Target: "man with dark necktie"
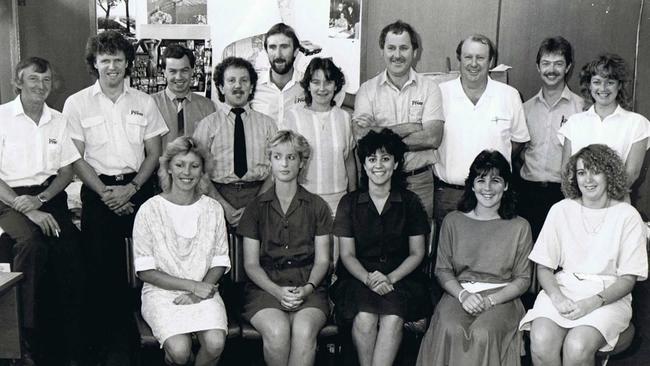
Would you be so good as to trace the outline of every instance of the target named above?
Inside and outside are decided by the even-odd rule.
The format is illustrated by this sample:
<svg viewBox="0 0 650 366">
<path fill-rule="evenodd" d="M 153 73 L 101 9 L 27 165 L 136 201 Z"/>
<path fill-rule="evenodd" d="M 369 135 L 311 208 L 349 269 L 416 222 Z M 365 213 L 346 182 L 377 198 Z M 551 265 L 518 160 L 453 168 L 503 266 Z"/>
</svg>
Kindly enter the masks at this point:
<svg viewBox="0 0 650 366">
<path fill-rule="evenodd" d="M 252 65 L 242 58 L 230 57 L 215 67 L 214 81 L 217 88 L 219 99 L 223 104 L 218 105 L 216 112 L 209 115 L 198 123 L 193 135 L 197 142 L 212 154 L 215 166 L 210 177 L 213 183 L 209 188 L 209 195 L 219 201 L 223 207 L 228 223 L 233 226 L 237 225 L 245 207 L 256 195 L 267 190 L 272 185 L 269 178 L 270 164 L 266 156 L 266 142 L 277 130 L 275 123 L 271 118 L 250 108 L 249 102 L 253 99 L 257 79 L 257 75 Z"/>
<path fill-rule="evenodd" d="M 168 83 L 164 90 L 152 95 L 167 125 L 170 132 L 163 136 L 163 149 L 169 141 L 173 141 L 178 136 L 192 136 L 196 123 L 216 111 L 214 102 L 207 98 L 190 91 L 191 82 L 196 60 L 193 51 L 178 44 L 172 44 L 165 48 L 162 57 L 165 77 Z"/>
</svg>

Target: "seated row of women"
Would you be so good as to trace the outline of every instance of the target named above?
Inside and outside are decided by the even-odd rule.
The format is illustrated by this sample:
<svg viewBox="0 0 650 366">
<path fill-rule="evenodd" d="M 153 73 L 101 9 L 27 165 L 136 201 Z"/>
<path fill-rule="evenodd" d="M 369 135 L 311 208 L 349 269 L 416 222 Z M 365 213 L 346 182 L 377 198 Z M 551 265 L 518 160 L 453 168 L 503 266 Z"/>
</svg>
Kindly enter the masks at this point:
<svg viewBox="0 0 650 366">
<path fill-rule="evenodd" d="M 447 215 L 441 229 L 435 273 L 446 293 L 436 308 L 420 348 L 417 365 L 519 365 L 523 345 L 521 330 L 531 330 L 531 348 L 535 364 L 592 364 L 596 349 L 610 350 L 631 319 L 630 294 L 635 281 L 647 277 L 644 224 L 635 209 L 621 200 L 625 193 L 625 172 L 620 158 L 605 145 L 590 145 L 573 156 L 566 168 L 563 186 L 567 198 L 554 206 L 533 249 L 529 223 L 516 215 L 510 165 L 499 152 L 483 151 L 472 163 L 458 210 Z M 425 238 L 431 229 L 418 197 L 404 188 L 402 170 L 406 145 L 390 130 L 370 133 L 358 141 L 357 154 L 362 166 L 360 189 L 346 194 L 339 202 L 334 220 L 327 203 L 298 184 L 311 157 L 308 140 L 293 131 L 281 130 L 266 144 L 274 185 L 247 205 L 237 230 L 244 238 L 244 266 L 249 279 L 245 286 L 243 315 L 262 335 L 264 358 L 268 365 L 307 365 L 314 364 L 317 335 L 330 315 L 328 295 L 333 302 L 336 321 L 350 326 L 360 365 L 392 365 L 401 341 L 404 322 L 428 317 L 432 310 L 429 281 L 420 269 L 425 255 Z M 145 203 L 137 214 L 133 235 L 136 272 L 145 283 L 142 292 L 142 313 L 162 347 L 170 364 L 216 365 L 223 349 L 227 330 L 226 312 L 216 283 L 230 267 L 226 229 L 222 207 L 204 194 L 212 159 L 187 136 L 170 143 L 161 159 L 159 178 L 164 192 Z M 538 278 L 543 290 L 527 315 L 519 298 L 530 286 L 533 262 L 537 263 Z M 340 240 L 340 262 L 336 269 L 336 280 L 330 287 L 331 235 Z M 196 356 L 191 353 L 191 333 L 196 333 L 201 346 Z"/>
</svg>

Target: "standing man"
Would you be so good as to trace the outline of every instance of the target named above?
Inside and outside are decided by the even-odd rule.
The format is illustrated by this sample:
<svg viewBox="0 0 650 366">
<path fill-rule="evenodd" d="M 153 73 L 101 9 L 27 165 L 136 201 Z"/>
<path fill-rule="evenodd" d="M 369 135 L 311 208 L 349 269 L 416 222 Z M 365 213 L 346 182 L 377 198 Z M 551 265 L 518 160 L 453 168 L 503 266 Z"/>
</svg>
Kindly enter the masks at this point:
<svg viewBox="0 0 650 366">
<path fill-rule="evenodd" d="M 214 159 L 214 168 L 212 172 L 211 179 L 214 184 L 209 187 L 209 195 L 221 203 L 228 223 L 232 226 L 237 226 L 246 205 L 257 195 L 266 191 L 271 185 L 270 174 L 270 164 L 266 151 L 266 143 L 275 133 L 277 129 L 273 119 L 252 109 L 248 102 L 254 98 L 257 75 L 252 65 L 244 59 L 235 57 L 228 57 L 215 67 L 214 81 L 218 91 L 219 100 L 223 103 L 218 105 L 217 111 L 199 122 L 193 136 L 200 145 L 210 151 Z"/>
<path fill-rule="evenodd" d="M 496 61 L 496 48 L 490 39 L 483 35 L 475 34 L 460 42 L 456 50 L 456 56 L 460 63 L 460 77 L 440 84 L 443 98 L 443 106 L 445 118 L 444 135 L 437 153 L 439 158 L 435 165 L 436 178 L 435 217 L 438 229 L 449 210 L 455 210 L 464 190 L 464 186 L 471 164 L 477 155 L 484 149 L 498 150 L 510 162 L 519 152 L 523 144 L 530 139 L 520 95 L 517 90 L 503 83 L 492 80 L 488 75 L 490 66 Z"/>
<path fill-rule="evenodd" d="M 81 287 L 80 282 L 82 278 L 78 230 L 72 223 L 65 190 L 73 175 L 73 163 L 82 159 L 71 139 L 66 120 L 61 113 L 48 107 L 45 101 L 51 91 L 52 81 L 52 71 L 48 61 L 37 57 L 30 57 L 19 62 L 16 68 L 13 82 L 19 95 L 12 101 L 0 106 L 0 226 L 14 241 L 13 271 L 22 272 L 25 276 L 21 286 L 21 300 L 24 336 L 28 343 L 34 342 L 34 330 L 38 331 L 40 345 L 36 350 L 57 349 L 67 361 L 78 358 L 80 334 Z M 35 300 L 42 300 L 38 308 Z"/>
<path fill-rule="evenodd" d="M 430 220 L 433 213 L 433 204 L 434 180 L 431 168 L 435 161 L 434 149 L 438 147 L 442 138 L 444 119 L 440 89 L 434 81 L 419 74 L 412 67 L 419 48 L 417 34 L 410 25 L 399 20 L 394 23 L 387 25 L 380 34 L 379 43 L 386 67 L 385 71 L 361 85 L 356 95 L 353 119 L 353 127 L 356 139 L 360 139 L 371 129 L 378 131 L 386 127 L 401 136 L 410 150 L 405 155 L 405 165 L 403 169 L 406 175 L 407 187 L 419 196 Z"/>
<path fill-rule="evenodd" d="M 558 131 L 570 116 L 583 110 L 584 102 L 582 98 L 570 90 L 566 83 L 573 63 L 573 52 L 571 44 L 561 36 L 543 39 L 536 57 L 537 68 L 542 82 L 541 91 L 523 104 L 531 140 L 526 144 L 522 154 L 523 164 L 520 171 L 521 180 L 519 190 L 519 214 L 530 222 L 534 240 L 539 233 L 551 206 L 564 198 L 561 189 L 561 174 L 562 146 L 558 138 Z"/>
<path fill-rule="evenodd" d="M 164 72 L 167 82 L 166 89 L 152 95 L 169 129 L 169 133 L 163 136 L 162 143 L 163 149 L 171 141 L 180 136 L 192 136 L 196 123 L 217 110 L 214 104 L 209 98 L 190 92 L 190 87 L 196 59 L 193 51 L 178 44 L 172 44 L 165 49 L 162 55 Z"/>
<path fill-rule="evenodd" d="M 279 125 L 283 124 L 285 111 L 296 106 L 302 106 L 305 102 L 304 89 L 299 85 L 304 75 L 293 66 L 301 49 L 300 42 L 293 28 L 283 23 L 278 23 L 271 27 L 264 36 L 264 45 L 271 68 L 268 73 L 261 74 L 257 83 L 255 91 L 255 97 L 250 103 L 253 110 L 263 113 L 270 117 Z M 334 97 L 339 106 L 341 105 L 346 93 L 342 91 Z"/>
<path fill-rule="evenodd" d="M 134 58 L 133 45 L 116 31 L 106 31 L 89 38 L 86 49 L 86 62 L 92 74 L 98 78 L 95 84 L 72 95 L 65 101 L 64 114 L 70 123 L 72 140 L 91 168 L 76 171 L 84 183 L 81 190 L 82 209 L 82 234 L 89 281 L 87 299 L 87 321 L 92 330 L 93 337 L 89 337 L 98 347 L 106 347 L 108 341 L 105 337 L 116 333 L 128 317 L 129 306 L 126 275 L 125 239 L 131 236 L 135 212 L 144 201 L 153 195 L 151 177 L 157 166 L 158 159 L 161 154 L 161 136 L 168 131 L 154 101 L 149 95 L 129 87 L 124 78 L 129 74 Z M 93 352 L 94 356 L 102 356 L 100 352 Z"/>
</svg>

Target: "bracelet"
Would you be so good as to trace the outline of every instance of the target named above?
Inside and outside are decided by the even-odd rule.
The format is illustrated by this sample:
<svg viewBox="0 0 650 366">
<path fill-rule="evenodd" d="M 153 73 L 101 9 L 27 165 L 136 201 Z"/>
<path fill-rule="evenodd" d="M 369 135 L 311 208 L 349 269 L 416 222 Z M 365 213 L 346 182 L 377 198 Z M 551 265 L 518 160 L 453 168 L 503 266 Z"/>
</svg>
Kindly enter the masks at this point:
<svg viewBox="0 0 650 366">
<path fill-rule="evenodd" d="M 463 293 L 468 292 L 468 290 L 463 288 L 459 293 L 458 296 L 458 300 L 462 305 L 462 301 L 463 302 L 461 298 L 463 294 Z"/>
<path fill-rule="evenodd" d="M 305 285 L 305 286 L 310 285 L 311 285 L 314 291 L 315 291 L 316 287 L 312 282 L 307 282 Z"/>
</svg>

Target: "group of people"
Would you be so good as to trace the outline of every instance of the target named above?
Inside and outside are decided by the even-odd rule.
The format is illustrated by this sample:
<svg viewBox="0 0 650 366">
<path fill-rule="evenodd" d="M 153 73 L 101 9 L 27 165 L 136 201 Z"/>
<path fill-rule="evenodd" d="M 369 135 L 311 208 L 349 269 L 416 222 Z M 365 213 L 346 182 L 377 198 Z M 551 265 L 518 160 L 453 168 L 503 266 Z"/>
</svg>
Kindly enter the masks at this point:
<svg viewBox="0 0 650 366">
<path fill-rule="evenodd" d="M 97 82 L 67 98 L 61 114 L 44 103 L 52 88 L 52 71 L 48 61 L 33 56 L 18 63 L 14 80 L 18 97 L 0 108 L 0 226 L 14 241 L 14 270 L 26 273 L 22 291 L 24 338 L 33 342 L 34 329 L 41 330 L 42 303 L 58 314 L 50 334 L 61 334 L 63 359 L 82 362 L 84 354 L 101 358 L 112 329 L 126 320 L 131 309 L 126 281 L 125 238 L 133 237 L 134 270 L 143 282 L 141 312 L 164 351 L 168 364 L 216 365 L 225 347 L 228 319 L 218 283 L 231 266 L 227 233 L 242 236 L 246 279 L 241 316 L 262 335 L 264 358 L 268 365 L 313 365 L 318 333 L 332 315 L 351 335 L 360 365 L 392 365 L 400 345 L 405 322 L 432 317 L 419 350 L 417 365 L 520 365 L 522 330 L 530 330 L 532 361 L 537 365 L 592 365 L 597 350 L 611 350 L 631 320 L 631 292 L 635 282 L 647 278 L 646 228 L 638 212 L 630 205 L 629 189 L 639 175 L 650 134 L 650 121 L 628 109 L 628 73 L 623 59 L 608 53 L 581 68 L 581 98 L 565 84 L 574 62 L 572 46 L 561 36 L 543 40 L 536 61 L 542 84 L 540 92 L 524 104 L 515 88 L 489 78 L 489 69 L 496 60 L 496 46 L 482 34 L 462 39 L 456 51 L 461 77 L 440 84 L 414 71 L 420 44 L 412 26 L 399 20 L 384 27 L 378 41 L 387 69 L 359 87 L 352 116 L 341 108 L 346 77 L 331 59 L 314 57 L 303 74 L 293 66 L 301 45 L 295 31 L 283 22 L 272 26 L 263 38 L 271 69 L 260 76 L 244 58 L 226 57 L 213 71 L 220 104 L 189 91 L 195 55 L 183 46 L 171 45 L 162 53 L 167 89 L 150 97 L 125 83 L 134 58 L 133 46 L 120 34 L 109 30 L 88 39 L 86 61 Z M 76 174 L 82 182 L 81 234 L 70 221 L 64 189 Z M 534 264 L 542 290 L 527 314 L 519 298 L 530 286 Z M 423 273 L 428 238 L 433 238 L 436 282 Z M 193 355 L 191 333 L 196 333 L 201 348 Z"/>
</svg>

